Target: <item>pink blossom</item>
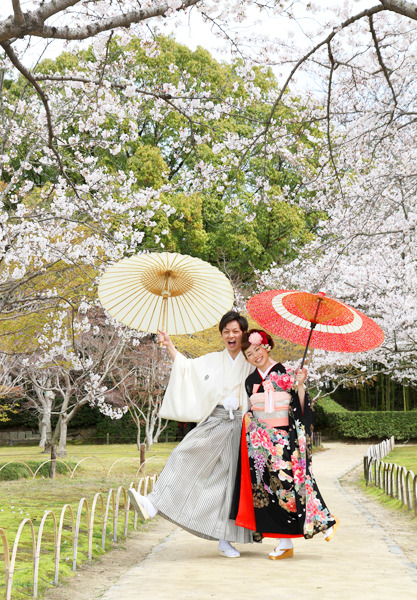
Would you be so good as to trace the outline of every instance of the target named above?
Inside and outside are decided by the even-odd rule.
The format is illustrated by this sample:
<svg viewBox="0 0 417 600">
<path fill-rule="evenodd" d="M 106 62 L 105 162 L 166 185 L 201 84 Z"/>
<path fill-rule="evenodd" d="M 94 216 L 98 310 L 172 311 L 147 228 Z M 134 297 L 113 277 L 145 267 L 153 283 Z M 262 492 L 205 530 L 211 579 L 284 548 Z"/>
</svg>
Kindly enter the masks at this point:
<svg viewBox="0 0 417 600">
<path fill-rule="evenodd" d="M 283 374 L 279 379 L 277 382 L 280 387 L 285 391 L 290 390 L 294 383 L 294 378 L 292 377 L 288 374 Z"/>
<path fill-rule="evenodd" d="M 262 343 L 262 338 L 261 334 L 257 332 L 254 332 L 250 334 L 248 340 L 252 345 L 261 345 Z"/>
</svg>

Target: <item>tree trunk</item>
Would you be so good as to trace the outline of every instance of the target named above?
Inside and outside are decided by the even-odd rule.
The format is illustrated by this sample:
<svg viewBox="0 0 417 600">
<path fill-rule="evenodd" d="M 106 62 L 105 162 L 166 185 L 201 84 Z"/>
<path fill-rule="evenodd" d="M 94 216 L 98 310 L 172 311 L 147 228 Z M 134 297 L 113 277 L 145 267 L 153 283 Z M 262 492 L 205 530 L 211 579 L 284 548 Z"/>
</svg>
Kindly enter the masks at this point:
<svg viewBox="0 0 417 600">
<path fill-rule="evenodd" d="M 165 430 L 168 424 L 168 422 L 166 419 L 164 425 L 162 425 L 162 419 L 159 414 L 159 411 L 158 414 L 157 419 L 158 423 L 156 432 L 154 436 L 154 443 L 158 443 L 160 434 Z"/>
<path fill-rule="evenodd" d="M 40 439 L 39 443 L 39 447 L 44 448 L 45 451 L 51 446 L 52 434 L 51 419 L 51 415 L 52 409 L 51 402 L 47 401 L 46 400 L 44 409 L 39 422 Z"/>
<path fill-rule="evenodd" d="M 40 433 L 39 447 L 45 449 L 46 447 L 47 440 L 46 429 L 46 425 L 44 421 L 43 414 L 41 417 L 39 414 L 39 435 Z"/>
<path fill-rule="evenodd" d="M 148 451 L 150 450 L 153 443 L 153 432 L 150 427 L 149 430 L 146 436 L 146 448 Z"/>
<path fill-rule="evenodd" d="M 140 444 L 140 471 L 143 476 L 145 472 L 145 462 L 146 458 L 145 451 L 145 444 Z"/>
<path fill-rule="evenodd" d="M 389 376 L 387 376 L 386 379 L 386 408 L 385 406 L 386 411 L 390 411 L 391 391 L 391 382 Z"/>
<path fill-rule="evenodd" d="M 408 405 L 409 403 L 408 398 L 409 394 L 409 390 L 408 386 L 405 386 L 403 380 L 403 403 L 404 411 L 406 411 L 409 409 Z"/>
<path fill-rule="evenodd" d="M 67 439 L 67 434 L 68 422 L 67 418 L 63 418 L 61 414 L 60 419 L 60 427 L 59 444 L 57 454 L 58 457 L 66 457 L 67 455 L 66 447 Z"/>
<path fill-rule="evenodd" d="M 56 468 L 56 456 L 57 458 L 56 449 L 56 445 L 52 443 L 51 448 L 51 458 L 50 469 L 50 473 L 49 477 L 53 479 L 55 478 Z"/>
</svg>

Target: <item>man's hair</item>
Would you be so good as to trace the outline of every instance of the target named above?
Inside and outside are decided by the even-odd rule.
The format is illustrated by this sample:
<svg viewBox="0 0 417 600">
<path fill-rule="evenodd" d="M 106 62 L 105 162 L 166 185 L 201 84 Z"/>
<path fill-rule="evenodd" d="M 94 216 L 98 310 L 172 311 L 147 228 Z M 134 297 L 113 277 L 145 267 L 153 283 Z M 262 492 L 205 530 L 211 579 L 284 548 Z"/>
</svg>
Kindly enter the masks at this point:
<svg viewBox="0 0 417 600">
<path fill-rule="evenodd" d="M 248 329 L 248 322 L 246 318 L 242 316 L 236 311 L 229 311 L 222 317 L 219 323 L 219 328 L 220 334 L 228 324 L 233 321 L 237 321 L 242 332 L 246 332 Z"/>
</svg>

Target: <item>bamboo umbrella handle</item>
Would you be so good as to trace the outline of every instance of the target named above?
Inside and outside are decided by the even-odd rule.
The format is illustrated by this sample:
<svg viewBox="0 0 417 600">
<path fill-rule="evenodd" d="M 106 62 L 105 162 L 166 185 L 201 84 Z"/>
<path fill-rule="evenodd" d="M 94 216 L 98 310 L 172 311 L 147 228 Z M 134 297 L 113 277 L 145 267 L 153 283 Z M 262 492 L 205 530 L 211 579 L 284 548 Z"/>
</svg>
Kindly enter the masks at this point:
<svg viewBox="0 0 417 600">
<path fill-rule="evenodd" d="M 163 300 L 162 325 L 161 330 L 165 332 L 167 331 L 167 305 L 168 299 L 171 295 L 169 291 L 165 289 L 162 293 Z M 163 346 L 163 342 L 158 343 L 161 349 Z"/>
</svg>

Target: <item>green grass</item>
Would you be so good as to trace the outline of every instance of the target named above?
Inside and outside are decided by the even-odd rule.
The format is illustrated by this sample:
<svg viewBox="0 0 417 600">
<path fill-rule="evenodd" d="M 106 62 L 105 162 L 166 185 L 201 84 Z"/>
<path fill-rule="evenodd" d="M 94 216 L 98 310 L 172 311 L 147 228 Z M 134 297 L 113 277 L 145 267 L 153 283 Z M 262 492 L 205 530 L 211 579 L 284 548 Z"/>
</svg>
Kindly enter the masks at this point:
<svg viewBox="0 0 417 600">
<path fill-rule="evenodd" d="M 417 446 L 406 446 L 402 447 L 397 447 L 382 460 L 386 463 L 394 463 L 398 465 L 403 466 L 408 470 L 411 470 L 416 476 L 417 472 Z"/>
<path fill-rule="evenodd" d="M 373 484 L 366 486 L 364 478 L 362 478 L 358 483 L 359 487 L 370 496 L 381 504 L 387 508 L 397 510 L 413 517 L 413 513 L 410 513 L 405 505 L 403 505 L 401 501 L 391 497 L 383 492 L 383 490 L 377 487 Z"/>
<path fill-rule="evenodd" d="M 17 530 L 23 519 L 30 518 L 34 524 L 36 537 L 44 512 L 50 510 L 54 512 L 58 522 L 62 508 L 67 503 L 71 505 L 76 516 L 79 500 L 83 497 L 87 498 L 90 508 L 95 494 L 101 492 L 106 503 L 108 493 L 111 488 L 116 490 L 122 484 L 126 489 L 132 481 L 136 483 L 142 475 L 137 473 L 139 466 L 139 453 L 136 446 L 132 445 L 87 446 L 69 445 L 67 449 L 68 455 L 64 460 L 73 467 L 83 458 L 94 457 L 82 463 L 72 479 L 67 475 L 57 475 L 53 481 L 46 476 L 39 476 L 34 479 L 21 478 L 16 480 L 0 481 L 0 527 L 6 531 L 11 553 Z M 14 600 L 22 600 L 32 595 L 32 544 L 29 526 L 24 527 L 18 549 L 12 596 Z M 44 529 L 39 574 L 39 594 L 52 585 L 53 575 L 53 530 L 52 519 L 48 516 Z M 0 448 L 0 466 L 10 461 L 23 461 L 29 463 L 40 464 L 49 457 L 36 447 Z M 61 544 L 60 581 L 72 575 L 72 541 L 70 527 L 70 515 L 67 511 Z M 150 452 L 146 453 L 145 475 L 152 475 L 161 471 L 171 450 L 176 444 L 155 444 Z M 77 565 L 87 561 L 88 546 L 85 507 L 82 513 Z M 101 555 L 101 507 L 97 505 L 93 538 L 93 559 Z M 105 550 L 113 548 L 112 535 L 112 514 L 110 510 L 106 537 Z M 4 588 L 4 551 L 0 541 L 0 590 Z M 121 510 L 118 523 L 118 539 L 123 540 L 124 514 Z M 111 465 L 120 458 L 129 458 L 116 464 L 107 477 Z M 133 530 L 133 512 L 130 512 L 129 530 Z M 124 507 L 123 494 L 119 506 Z"/>
</svg>

